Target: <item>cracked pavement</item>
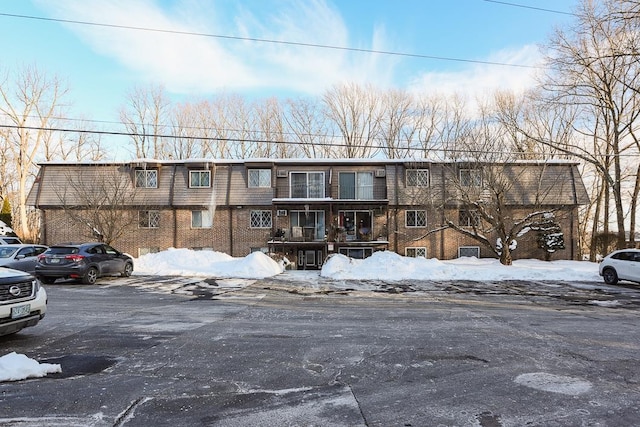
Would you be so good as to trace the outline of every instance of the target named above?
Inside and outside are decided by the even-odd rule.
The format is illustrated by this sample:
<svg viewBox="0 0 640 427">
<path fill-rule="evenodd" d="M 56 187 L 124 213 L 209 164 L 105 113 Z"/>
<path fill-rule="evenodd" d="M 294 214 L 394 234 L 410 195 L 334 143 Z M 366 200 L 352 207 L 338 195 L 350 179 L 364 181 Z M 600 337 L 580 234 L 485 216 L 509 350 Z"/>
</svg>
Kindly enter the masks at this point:
<svg viewBox="0 0 640 427">
<path fill-rule="evenodd" d="M 630 284 L 612 287 L 597 283 L 549 282 L 359 282 L 298 279 L 294 273 L 261 280 L 132 276 L 126 279 L 103 279 L 95 286 L 63 283 L 47 286 L 50 303 L 48 315 L 39 325 L 0 340 L 3 352 L 17 351 L 42 362 L 62 363 L 63 372 L 48 377 L 0 384 L 0 425 L 7 426 L 263 426 L 473 426 L 634 425 L 640 412 L 640 375 L 637 369 L 640 352 L 639 317 L 640 288 Z"/>
</svg>

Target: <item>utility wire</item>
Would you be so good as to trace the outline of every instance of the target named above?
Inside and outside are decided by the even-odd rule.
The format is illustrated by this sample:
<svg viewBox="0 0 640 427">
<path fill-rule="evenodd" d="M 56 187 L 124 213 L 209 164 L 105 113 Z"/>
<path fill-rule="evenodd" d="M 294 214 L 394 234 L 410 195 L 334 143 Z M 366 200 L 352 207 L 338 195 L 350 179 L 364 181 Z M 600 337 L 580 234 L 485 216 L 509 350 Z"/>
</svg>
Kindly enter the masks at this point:
<svg viewBox="0 0 640 427">
<path fill-rule="evenodd" d="M 319 142 L 291 141 L 259 139 L 253 139 L 226 137 L 204 136 L 183 136 L 167 134 L 161 134 L 141 132 L 107 131 L 64 128 L 36 126 L 14 125 L 8 125 L 0 124 L 0 129 L 19 129 L 43 131 L 102 135 L 135 137 L 194 140 L 220 142 L 248 142 L 272 144 L 308 145 L 313 146 L 345 148 L 345 144 L 330 142 Z M 485 154 L 508 155 L 522 155 L 527 153 L 516 151 L 493 150 L 479 149 L 475 150 L 466 148 L 462 149 L 442 146 L 448 142 L 444 141 L 436 144 L 432 147 L 427 149 L 418 147 L 395 147 L 394 150 L 418 151 L 429 150 L 435 152 L 440 152 L 450 154 Z M 353 144 L 349 147 L 358 148 L 382 149 L 385 147 L 363 144 Z M 626 155 L 630 157 L 637 157 L 637 155 Z M 545 161 L 544 157 L 536 160 Z"/>
<path fill-rule="evenodd" d="M 339 46 L 300 42 L 289 41 L 225 35 L 166 29 L 123 25 L 64 19 L 51 18 L 36 16 L 4 13 L 0 13 L 0 16 L 71 24 L 102 27 L 173 34 L 241 41 L 250 41 L 254 42 L 306 47 L 364 53 L 368 53 L 395 56 L 456 62 L 471 63 L 486 65 L 536 69 L 542 68 L 538 66 L 466 59 L 460 58 L 438 56 L 410 53 Z"/>
<path fill-rule="evenodd" d="M 535 10 L 552 13 L 567 15 L 572 16 L 576 16 L 576 14 L 569 12 L 562 11 L 532 6 L 503 1 L 493 0 L 482 0 L 486 2 L 500 4 L 514 7 L 518 7 L 528 9 Z"/>
</svg>

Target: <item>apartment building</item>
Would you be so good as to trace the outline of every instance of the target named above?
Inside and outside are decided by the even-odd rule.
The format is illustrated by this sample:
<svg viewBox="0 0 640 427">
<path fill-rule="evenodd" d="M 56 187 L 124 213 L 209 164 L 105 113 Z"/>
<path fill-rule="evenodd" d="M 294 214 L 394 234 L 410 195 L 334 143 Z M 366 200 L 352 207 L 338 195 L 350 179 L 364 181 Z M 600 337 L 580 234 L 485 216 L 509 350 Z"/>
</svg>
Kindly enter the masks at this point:
<svg viewBox="0 0 640 427">
<path fill-rule="evenodd" d="M 488 183 L 490 177 L 500 176 L 504 200 L 512 219 L 541 209 L 552 213 L 564 236 L 565 247 L 554 253 L 554 259 L 575 259 L 577 255 L 578 208 L 589 200 L 575 162 L 526 162 L 503 164 L 473 164 L 461 162 L 432 162 L 420 160 L 330 159 L 180 160 L 163 161 L 143 159 L 129 162 L 67 163 L 48 162 L 40 164 L 40 171 L 28 197 L 28 204 L 41 212 L 41 244 L 102 239 L 135 256 L 173 247 L 220 251 L 239 258 L 257 250 L 287 257 L 297 269 L 318 269 L 329 254 L 341 253 L 354 258 L 364 258 L 379 250 L 392 250 L 402 255 L 446 259 L 462 256 L 493 257 L 494 253 L 460 230 L 471 229 L 483 220 L 464 201 L 489 199 L 495 191 Z M 544 254 L 537 243 L 535 233 L 522 233 L 513 258 L 543 258 Z M 460 226 L 456 230 L 446 224 Z"/>
</svg>

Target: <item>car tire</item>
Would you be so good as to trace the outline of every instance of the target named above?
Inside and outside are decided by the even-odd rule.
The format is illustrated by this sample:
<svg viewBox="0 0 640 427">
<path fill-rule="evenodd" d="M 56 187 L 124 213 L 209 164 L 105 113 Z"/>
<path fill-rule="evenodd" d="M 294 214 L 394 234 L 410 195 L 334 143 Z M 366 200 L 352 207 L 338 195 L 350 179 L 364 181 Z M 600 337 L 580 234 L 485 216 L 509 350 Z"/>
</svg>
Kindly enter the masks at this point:
<svg viewBox="0 0 640 427">
<path fill-rule="evenodd" d="M 82 283 L 92 285 L 96 283 L 98 276 L 98 270 L 94 267 L 90 267 L 86 272 L 82 279 Z"/>
<path fill-rule="evenodd" d="M 38 277 L 39 280 L 44 284 L 52 284 L 55 282 L 56 278 L 54 277 Z"/>
<path fill-rule="evenodd" d="M 124 277 L 130 277 L 132 273 L 133 269 L 133 265 L 131 263 L 127 262 L 124 267 L 124 269 L 121 275 Z"/>
<path fill-rule="evenodd" d="M 603 271 L 603 278 L 606 284 L 613 285 L 617 284 L 618 280 L 618 277 L 616 272 L 615 269 L 611 268 L 605 268 Z"/>
</svg>

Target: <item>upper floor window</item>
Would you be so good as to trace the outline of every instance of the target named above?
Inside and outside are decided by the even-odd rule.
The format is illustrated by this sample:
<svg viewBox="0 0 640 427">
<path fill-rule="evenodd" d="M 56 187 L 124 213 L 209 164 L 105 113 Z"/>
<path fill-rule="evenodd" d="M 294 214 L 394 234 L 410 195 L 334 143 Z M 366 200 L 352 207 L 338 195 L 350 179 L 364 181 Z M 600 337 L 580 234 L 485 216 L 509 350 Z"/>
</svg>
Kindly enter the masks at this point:
<svg viewBox="0 0 640 427">
<path fill-rule="evenodd" d="M 158 169 L 139 169 L 135 171 L 135 186 L 141 188 L 157 188 L 158 184 Z"/>
<path fill-rule="evenodd" d="M 482 170 L 477 168 L 472 168 L 470 169 L 460 169 L 459 174 L 460 181 L 460 185 L 464 187 L 482 187 Z"/>
<path fill-rule="evenodd" d="M 429 187 L 429 169 L 407 169 L 406 172 L 406 187 Z"/>
<path fill-rule="evenodd" d="M 271 169 L 248 169 L 248 188 L 267 188 L 271 187 Z"/>
<path fill-rule="evenodd" d="M 345 199 L 368 200 L 373 199 L 373 172 L 339 172 L 339 199 Z"/>
<path fill-rule="evenodd" d="M 250 213 L 250 228 L 272 228 L 272 212 L 269 210 L 251 210 Z"/>
<path fill-rule="evenodd" d="M 427 221 L 426 211 L 422 210 L 407 210 L 406 213 L 406 227 L 426 227 Z"/>
<path fill-rule="evenodd" d="M 189 186 L 192 188 L 207 188 L 211 186 L 211 176 L 209 170 L 190 170 L 189 173 Z"/>
<path fill-rule="evenodd" d="M 321 198 L 325 197 L 325 193 L 324 172 L 290 172 L 290 193 L 292 198 Z"/>
<path fill-rule="evenodd" d="M 160 219 L 160 212 L 156 210 L 146 210 L 144 211 L 138 211 L 139 228 L 158 228 Z"/>
</svg>

